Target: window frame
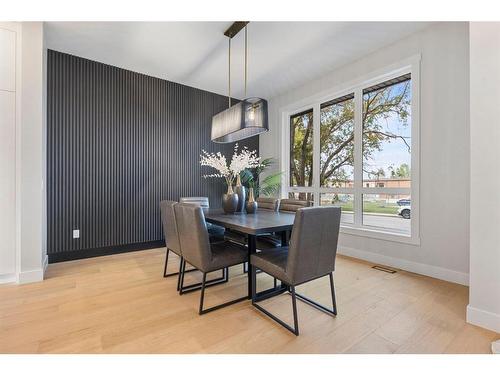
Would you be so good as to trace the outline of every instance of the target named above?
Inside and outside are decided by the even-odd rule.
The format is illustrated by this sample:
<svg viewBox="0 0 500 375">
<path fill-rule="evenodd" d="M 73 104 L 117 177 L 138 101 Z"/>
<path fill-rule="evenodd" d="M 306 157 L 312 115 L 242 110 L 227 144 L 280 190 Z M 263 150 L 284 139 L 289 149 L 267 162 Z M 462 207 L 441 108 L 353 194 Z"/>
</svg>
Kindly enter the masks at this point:
<svg viewBox="0 0 500 375">
<path fill-rule="evenodd" d="M 361 236 L 416 245 L 420 245 L 420 204 L 419 200 L 420 172 L 420 67 L 421 55 L 416 55 L 347 83 L 304 99 L 280 109 L 281 119 L 281 155 L 280 162 L 283 172 L 281 194 L 282 198 L 288 197 L 288 193 L 309 192 L 313 193 L 314 204 L 319 206 L 320 194 L 325 193 L 354 194 L 354 224 L 341 223 L 341 233 Z M 362 201 L 363 194 L 408 194 L 408 188 L 363 187 L 362 162 L 362 136 L 363 126 L 362 121 L 363 89 L 409 73 L 411 74 L 411 93 L 412 97 L 411 106 L 411 185 L 410 189 L 411 199 L 411 234 L 406 234 L 386 228 L 366 226 L 362 225 L 362 216 L 363 212 Z M 353 93 L 354 93 L 354 181 L 353 188 L 338 187 L 340 188 L 319 187 L 319 174 L 320 169 L 320 124 L 321 104 Z M 290 187 L 290 117 L 305 111 L 313 109 L 313 183 L 311 187 Z"/>
</svg>

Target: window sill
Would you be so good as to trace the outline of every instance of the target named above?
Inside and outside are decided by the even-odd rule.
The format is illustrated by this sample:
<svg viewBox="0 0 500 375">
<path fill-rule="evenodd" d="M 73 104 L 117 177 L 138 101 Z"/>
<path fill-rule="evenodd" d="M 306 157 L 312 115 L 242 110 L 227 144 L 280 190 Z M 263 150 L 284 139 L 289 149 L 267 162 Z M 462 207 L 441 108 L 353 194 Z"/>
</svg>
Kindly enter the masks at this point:
<svg viewBox="0 0 500 375">
<path fill-rule="evenodd" d="M 420 237 L 413 237 L 410 235 L 377 228 L 371 228 L 365 227 L 361 228 L 352 226 L 348 224 L 341 224 L 340 233 L 371 238 L 374 239 L 395 242 L 403 243 L 412 245 L 416 246 L 420 245 Z"/>
</svg>

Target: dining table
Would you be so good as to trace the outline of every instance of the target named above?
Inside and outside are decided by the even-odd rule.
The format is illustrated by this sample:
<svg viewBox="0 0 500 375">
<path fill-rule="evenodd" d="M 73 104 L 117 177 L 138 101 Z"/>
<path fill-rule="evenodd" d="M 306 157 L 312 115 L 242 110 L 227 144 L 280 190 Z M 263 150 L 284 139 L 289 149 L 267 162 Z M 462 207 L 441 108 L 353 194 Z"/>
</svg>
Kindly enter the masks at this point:
<svg viewBox="0 0 500 375">
<path fill-rule="evenodd" d="M 258 210 L 254 213 L 240 213 L 228 214 L 221 210 L 217 209 L 208 209 L 205 213 L 205 221 L 242 234 L 247 236 L 248 258 L 248 298 L 251 299 L 252 293 L 252 287 L 250 255 L 257 252 L 257 236 L 265 234 L 275 233 L 279 233 L 281 237 L 281 246 L 287 246 L 288 238 L 287 233 L 292 230 L 295 217 L 295 213 L 281 212 L 262 209 Z M 269 296 L 270 293 L 277 294 L 282 293 L 286 288 L 283 284 L 278 287 L 268 289 L 257 294 L 257 300 L 262 296 Z"/>
</svg>

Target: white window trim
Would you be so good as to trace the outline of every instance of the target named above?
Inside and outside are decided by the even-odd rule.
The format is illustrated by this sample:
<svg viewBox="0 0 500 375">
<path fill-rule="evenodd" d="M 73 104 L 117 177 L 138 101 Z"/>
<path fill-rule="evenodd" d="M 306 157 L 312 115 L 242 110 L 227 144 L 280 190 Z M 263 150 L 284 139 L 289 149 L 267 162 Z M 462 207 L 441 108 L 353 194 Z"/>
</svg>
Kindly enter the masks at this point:
<svg viewBox="0 0 500 375">
<path fill-rule="evenodd" d="M 319 193 L 326 192 L 348 193 L 357 196 L 361 194 L 371 194 L 379 192 L 390 193 L 407 192 L 409 189 L 385 188 L 364 188 L 362 184 L 362 136 L 361 114 L 362 110 L 362 89 L 372 85 L 404 74 L 411 73 L 412 82 L 411 123 L 412 148 L 411 159 L 411 211 L 411 235 L 404 234 L 384 228 L 362 226 L 362 203 L 359 198 L 354 200 L 354 224 L 341 223 L 341 233 L 415 245 L 420 245 L 420 203 L 419 199 L 420 175 L 420 67 L 421 55 L 418 54 L 380 70 L 376 71 L 327 91 L 314 95 L 284 107 L 280 108 L 281 120 L 281 148 L 280 169 L 283 170 L 281 195 L 283 199 L 287 197 L 289 192 L 314 192 L 314 205 L 319 205 Z M 313 108 L 313 125 L 315 130 L 320 127 L 320 104 L 351 93 L 355 93 L 355 133 L 354 188 L 320 188 L 317 173 L 313 173 L 313 187 L 289 187 L 290 139 L 290 116 Z M 319 131 L 314 131 L 313 136 L 313 171 L 319 171 Z"/>
</svg>

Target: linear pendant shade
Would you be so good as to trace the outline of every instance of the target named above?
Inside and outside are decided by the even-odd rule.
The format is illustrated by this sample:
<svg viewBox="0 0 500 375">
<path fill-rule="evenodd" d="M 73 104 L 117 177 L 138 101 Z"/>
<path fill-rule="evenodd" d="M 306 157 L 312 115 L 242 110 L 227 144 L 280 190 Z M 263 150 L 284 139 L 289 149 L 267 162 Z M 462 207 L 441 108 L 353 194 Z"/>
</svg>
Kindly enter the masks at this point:
<svg viewBox="0 0 500 375">
<path fill-rule="evenodd" d="M 267 100 L 260 98 L 248 98 L 215 115 L 212 119 L 211 140 L 217 143 L 230 143 L 254 136 L 264 132 L 268 131 L 268 113 Z"/>
</svg>

